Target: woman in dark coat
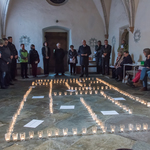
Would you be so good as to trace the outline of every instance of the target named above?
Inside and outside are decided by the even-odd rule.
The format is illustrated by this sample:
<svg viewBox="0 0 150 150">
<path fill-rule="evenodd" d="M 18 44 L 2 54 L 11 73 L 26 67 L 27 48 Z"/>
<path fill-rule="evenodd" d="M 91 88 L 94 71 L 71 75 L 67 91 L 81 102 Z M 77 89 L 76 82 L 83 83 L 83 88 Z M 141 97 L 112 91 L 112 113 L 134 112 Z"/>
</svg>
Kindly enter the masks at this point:
<svg viewBox="0 0 150 150">
<path fill-rule="evenodd" d="M 48 44 L 49 43 L 45 42 L 43 44 L 42 52 L 43 58 L 44 70 L 44 74 L 47 75 L 49 74 L 49 67 L 50 53 L 50 47 L 49 49 Z"/>
<path fill-rule="evenodd" d="M 32 44 L 31 47 L 31 49 L 29 53 L 29 62 L 32 66 L 32 74 L 35 78 L 37 75 L 37 66 L 40 61 L 38 52 L 37 51 L 36 49 L 35 51 L 35 45 Z"/>
<path fill-rule="evenodd" d="M 70 64 L 70 73 L 72 76 L 72 71 L 73 69 L 73 73 L 75 76 L 76 68 L 76 64 L 78 63 L 77 58 L 78 55 L 76 50 L 75 50 L 73 45 L 70 46 L 71 50 L 69 50 L 68 59 L 68 64 Z"/>
<path fill-rule="evenodd" d="M 55 70 L 56 75 L 57 77 L 58 73 L 62 73 L 60 74 L 64 75 L 64 61 L 65 51 L 61 48 L 61 44 L 59 42 L 57 45 L 57 49 L 55 49 L 53 53 L 54 53 L 55 65 Z"/>
</svg>

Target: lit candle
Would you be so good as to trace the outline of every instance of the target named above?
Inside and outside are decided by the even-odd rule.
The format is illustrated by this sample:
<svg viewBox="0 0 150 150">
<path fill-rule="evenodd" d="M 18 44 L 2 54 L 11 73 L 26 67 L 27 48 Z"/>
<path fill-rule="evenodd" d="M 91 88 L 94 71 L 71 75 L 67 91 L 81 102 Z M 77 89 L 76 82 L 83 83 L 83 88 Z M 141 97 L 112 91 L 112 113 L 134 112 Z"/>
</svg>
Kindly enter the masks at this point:
<svg viewBox="0 0 150 150">
<path fill-rule="evenodd" d="M 129 114 L 132 114 L 133 113 L 132 109 L 130 109 L 128 110 Z"/>
<path fill-rule="evenodd" d="M 77 87 L 75 87 L 75 90 L 77 90 Z"/>
<path fill-rule="evenodd" d="M 105 88 L 102 86 L 101 89 L 102 90 Z"/>
<path fill-rule="evenodd" d="M 64 95 L 67 95 L 67 92 L 64 92 Z"/>
<path fill-rule="evenodd" d="M 59 96 L 63 95 L 61 94 L 63 93 L 59 92 Z"/>
<path fill-rule="evenodd" d="M 5 141 L 8 141 L 6 142 L 10 141 L 10 136 L 11 134 L 10 133 L 6 133 L 5 136 Z"/>
<path fill-rule="evenodd" d="M 80 95 L 84 94 L 82 93 L 84 92 L 80 91 Z"/>
<path fill-rule="evenodd" d="M 87 95 L 87 93 L 89 92 L 85 91 L 85 95 Z"/>
<path fill-rule="evenodd" d="M 63 134 L 64 136 L 68 135 L 68 128 L 64 128 L 66 129 L 63 129 Z"/>
<path fill-rule="evenodd" d="M 72 92 L 70 92 L 70 95 L 72 95 Z"/>
<path fill-rule="evenodd" d="M 90 95 L 92 95 L 92 91 L 90 91 Z"/>
<path fill-rule="evenodd" d="M 115 131 L 115 126 L 113 125 L 110 126 L 111 130 L 111 133 L 114 133 Z"/>
<path fill-rule="evenodd" d="M 105 86 L 106 91 L 108 88 L 108 86 Z"/>
<path fill-rule="evenodd" d="M 12 135 L 13 141 L 17 141 L 18 139 L 18 133 L 13 133 Z"/>
<path fill-rule="evenodd" d="M 150 107 L 150 102 L 148 102 L 147 105 L 147 107 Z"/>
<path fill-rule="evenodd" d="M 106 133 L 107 129 L 107 127 L 105 126 L 102 127 L 102 132 L 105 133 Z"/>
<path fill-rule="evenodd" d="M 95 91 L 95 94 L 98 94 L 98 91 Z"/>
<path fill-rule="evenodd" d="M 124 125 L 120 125 L 120 132 L 124 132 L 125 126 Z"/>
<path fill-rule="evenodd" d="M 95 87 L 93 87 L 93 90 L 95 90 Z"/>
<path fill-rule="evenodd" d="M 59 134 L 59 129 L 56 129 L 55 131 L 55 135 L 58 136 Z"/>
<path fill-rule="evenodd" d="M 93 134 L 97 133 L 97 127 L 95 126 L 93 126 L 92 129 Z"/>
<path fill-rule="evenodd" d="M 52 132 L 49 128 L 47 131 L 47 136 L 50 137 L 52 136 Z"/>
<path fill-rule="evenodd" d="M 129 124 L 128 127 L 129 131 L 132 131 L 134 127 L 133 124 Z"/>
<path fill-rule="evenodd" d="M 78 95 L 78 92 L 75 92 L 76 95 Z"/>
<path fill-rule="evenodd" d="M 139 131 L 140 131 L 141 127 L 141 125 L 140 124 L 136 124 L 136 130 Z"/>
<path fill-rule="evenodd" d="M 82 134 L 86 134 L 87 130 L 86 126 L 85 128 L 84 126 L 82 129 Z"/>
<path fill-rule="evenodd" d="M 143 123 L 143 129 L 144 131 L 148 130 L 148 124 L 147 123 Z"/>
<path fill-rule="evenodd" d="M 57 96 L 57 92 L 54 92 L 54 96 Z"/>
<path fill-rule="evenodd" d="M 99 86 L 97 86 L 97 90 L 99 90 Z"/>
<path fill-rule="evenodd" d="M 41 138 L 43 137 L 43 131 L 41 130 L 42 131 L 38 131 L 38 137 Z"/>
<path fill-rule="evenodd" d="M 74 128 L 72 129 L 73 135 L 77 135 L 77 128 Z"/>
<path fill-rule="evenodd" d="M 23 141 L 24 141 L 26 136 L 25 132 L 21 133 L 20 134 L 20 140 Z"/>
</svg>

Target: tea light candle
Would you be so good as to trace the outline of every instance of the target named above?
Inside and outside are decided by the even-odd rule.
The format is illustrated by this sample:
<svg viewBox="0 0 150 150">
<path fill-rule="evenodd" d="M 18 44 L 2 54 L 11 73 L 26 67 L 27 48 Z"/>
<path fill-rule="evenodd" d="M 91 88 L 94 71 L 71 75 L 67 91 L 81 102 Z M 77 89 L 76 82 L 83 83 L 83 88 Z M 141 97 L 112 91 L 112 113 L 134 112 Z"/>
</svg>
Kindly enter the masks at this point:
<svg viewBox="0 0 150 150">
<path fill-rule="evenodd" d="M 81 96 L 83 94 L 81 90 L 80 93 Z"/>
<path fill-rule="evenodd" d="M 54 96 L 57 96 L 57 92 L 54 92 Z"/>
<path fill-rule="evenodd" d="M 98 94 L 98 91 L 95 91 L 95 94 Z"/>
<path fill-rule="evenodd" d="M 89 92 L 85 91 L 85 95 L 87 95 L 87 93 Z"/>
<path fill-rule="evenodd" d="M 63 129 L 63 134 L 64 136 L 68 135 L 68 128 L 64 128 L 66 129 Z"/>
<path fill-rule="evenodd" d="M 49 128 L 47 131 L 47 136 L 50 137 L 52 136 L 52 132 Z"/>
<path fill-rule="evenodd" d="M 147 123 L 143 123 L 143 129 L 144 131 L 148 130 L 148 124 Z"/>
<path fill-rule="evenodd" d="M 150 102 L 148 102 L 147 105 L 147 107 L 150 107 Z"/>
<path fill-rule="evenodd" d="M 90 95 L 92 95 L 92 91 L 90 91 Z"/>
<path fill-rule="evenodd" d="M 107 127 L 105 126 L 103 127 L 102 128 L 102 132 L 105 133 L 106 133 L 107 129 Z"/>
<path fill-rule="evenodd" d="M 124 132 L 125 126 L 124 125 L 120 125 L 120 132 Z"/>
<path fill-rule="evenodd" d="M 11 134 L 10 133 L 6 133 L 5 136 L 5 141 L 8 141 L 6 142 L 10 141 L 10 136 Z"/>
<path fill-rule="evenodd" d="M 128 110 L 129 114 L 132 114 L 133 110 L 132 112 L 132 109 L 130 109 Z"/>
<path fill-rule="evenodd" d="M 102 86 L 101 89 L 102 90 L 105 88 Z"/>
<path fill-rule="evenodd" d="M 97 90 L 99 90 L 99 86 L 97 86 Z"/>
<path fill-rule="evenodd" d="M 79 87 L 79 90 L 81 90 L 81 87 Z"/>
<path fill-rule="evenodd" d="M 23 141 L 24 141 L 26 136 L 25 132 L 21 133 L 20 134 L 20 140 Z"/>
<path fill-rule="evenodd" d="M 72 95 L 72 92 L 70 92 L 70 95 Z"/>
<path fill-rule="evenodd" d="M 63 93 L 59 92 L 59 96 L 63 95 L 61 94 Z"/>
<path fill-rule="evenodd" d="M 105 86 L 106 91 L 108 88 L 108 86 Z"/>
<path fill-rule="evenodd" d="M 82 129 L 82 134 L 86 134 L 87 130 L 86 126 L 85 128 L 84 126 Z"/>
<path fill-rule="evenodd" d="M 110 126 L 111 130 L 111 133 L 114 133 L 115 131 L 115 126 L 113 125 Z"/>
<path fill-rule="evenodd" d="M 93 134 L 96 134 L 97 132 L 97 127 L 95 126 L 91 128 L 93 129 L 92 130 Z"/>
<path fill-rule="evenodd" d="M 129 124 L 128 127 L 129 131 L 132 131 L 134 127 L 133 124 Z"/>
<path fill-rule="evenodd" d="M 64 95 L 67 95 L 67 92 L 64 92 Z"/>
<path fill-rule="evenodd" d="M 38 131 L 38 137 L 41 138 L 43 137 L 43 131 L 41 130 L 42 131 Z"/>
<path fill-rule="evenodd" d="M 75 92 L 76 95 L 78 95 L 78 92 Z"/>
<path fill-rule="evenodd" d="M 140 124 L 136 124 L 136 130 L 139 131 L 140 131 L 141 127 L 141 125 Z"/>
<path fill-rule="evenodd" d="M 93 90 L 95 90 L 95 87 L 93 87 Z"/>
<path fill-rule="evenodd" d="M 34 86 L 35 82 L 32 82 L 32 86 Z"/>
<path fill-rule="evenodd" d="M 59 129 L 56 129 L 55 131 L 55 135 L 58 136 L 59 134 Z"/>
<path fill-rule="evenodd" d="M 73 135 L 77 135 L 77 128 L 74 128 L 72 129 Z"/>
<path fill-rule="evenodd" d="M 13 133 L 12 135 L 13 141 L 17 141 L 18 139 L 18 133 Z"/>
</svg>

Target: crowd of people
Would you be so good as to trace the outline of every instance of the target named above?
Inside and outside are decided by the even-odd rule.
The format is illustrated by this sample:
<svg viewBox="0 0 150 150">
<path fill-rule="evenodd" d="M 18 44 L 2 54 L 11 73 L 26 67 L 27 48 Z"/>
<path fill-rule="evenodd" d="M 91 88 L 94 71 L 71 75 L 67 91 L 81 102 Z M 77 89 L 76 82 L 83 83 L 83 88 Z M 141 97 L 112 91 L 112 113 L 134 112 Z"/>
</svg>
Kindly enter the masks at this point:
<svg viewBox="0 0 150 150">
<path fill-rule="evenodd" d="M 28 64 L 31 64 L 32 68 L 32 73 L 33 77 L 37 77 L 37 67 L 40 60 L 38 52 L 35 48 L 35 45 L 31 45 L 31 49 L 29 52 L 25 49 L 25 45 L 23 44 L 20 45 L 21 48 L 18 53 L 15 46 L 12 42 L 12 37 L 8 37 L 8 39 L 4 38 L 5 39 L 0 39 L 0 84 L 2 89 L 6 89 L 9 85 L 13 85 L 12 81 L 18 80 L 15 78 L 16 74 L 17 58 L 21 65 L 21 75 L 22 79 L 29 77 L 27 72 L 28 68 Z M 81 73 L 80 77 L 84 76 L 88 77 L 89 56 L 91 55 L 91 51 L 90 46 L 89 47 L 84 39 L 81 45 L 78 50 L 79 51 L 75 50 L 73 45 L 70 46 L 70 50 L 68 52 L 68 63 L 70 66 L 70 74 L 76 75 L 76 65 L 78 61 L 77 57 L 80 56 Z M 44 69 L 44 73 L 47 77 L 49 73 L 50 61 L 51 55 L 52 55 L 55 63 L 55 76 L 58 76 L 59 74 L 64 75 L 65 70 L 64 69 L 64 60 L 66 53 L 61 47 L 61 43 L 57 43 L 56 47 L 58 47 L 52 51 L 54 52 L 51 54 L 50 48 L 47 42 L 43 42 L 42 52 Z M 97 74 L 109 75 L 110 65 L 109 67 L 110 62 L 111 50 L 111 45 L 108 44 L 108 40 L 105 40 L 103 46 L 100 40 L 95 47 L 95 53 L 96 60 Z M 118 56 L 116 60 L 114 68 L 112 68 L 112 76 L 117 82 L 122 81 L 123 77 L 123 66 L 126 64 L 132 64 L 133 62 L 131 57 L 128 51 L 128 46 L 124 39 L 118 49 Z M 135 79 L 127 82 L 127 85 L 134 87 L 142 86 L 141 85 L 143 81 L 143 91 L 147 90 L 147 76 L 150 76 L 150 49 L 146 48 L 143 52 L 146 58 L 144 68 L 137 73 Z M 125 71 L 132 69 L 132 66 L 125 67 Z"/>
</svg>

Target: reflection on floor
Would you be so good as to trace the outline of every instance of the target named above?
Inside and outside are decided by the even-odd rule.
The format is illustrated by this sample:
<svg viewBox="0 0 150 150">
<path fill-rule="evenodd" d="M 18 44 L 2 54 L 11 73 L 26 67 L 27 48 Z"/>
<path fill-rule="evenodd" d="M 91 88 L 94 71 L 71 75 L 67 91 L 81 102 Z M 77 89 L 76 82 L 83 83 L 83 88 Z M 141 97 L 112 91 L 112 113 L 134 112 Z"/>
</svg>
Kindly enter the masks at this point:
<svg viewBox="0 0 150 150">
<path fill-rule="evenodd" d="M 0 90 L 1 99 L 0 100 L 1 105 L 0 106 L 0 149 L 11 150 L 22 150 L 29 149 L 42 150 L 40 149 L 49 150 L 53 150 L 57 149 L 64 150 L 113 150 L 121 148 L 129 148 L 135 150 L 149 150 L 150 145 L 150 108 L 146 106 L 150 103 L 149 95 L 150 97 L 150 92 L 139 92 L 138 89 L 132 89 L 121 83 L 116 82 L 110 78 L 93 74 L 88 78 L 78 78 L 78 76 L 70 76 L 68 75 L 55 77 L 54 74 L 50 74 L 47 78 L 42 76 L 36 79 L 32 78 L 26 80 L 18 79 L 14 87 L 11 87 L 6 90 Z M 28 128 L 23 126 L 33 120 L 41 120 L 44 122 L 35 128 Z M 5 135 L 7 132 L 7 138 L 11 134 L 10 142 L 6 142 Z M 115 115 L 108 111 L 114 111 L 119 114 Z M 33 96 L 44 96 L 44 98 L 40 97 L 35 97 L 33 100 Z M 122 97 L 126 100 L 121 100 Z M 110 115 L 106 114 L 103 113 L 110 113 Z M 117 100 L 114 98 L 120 98 Z"/>
</svg>

